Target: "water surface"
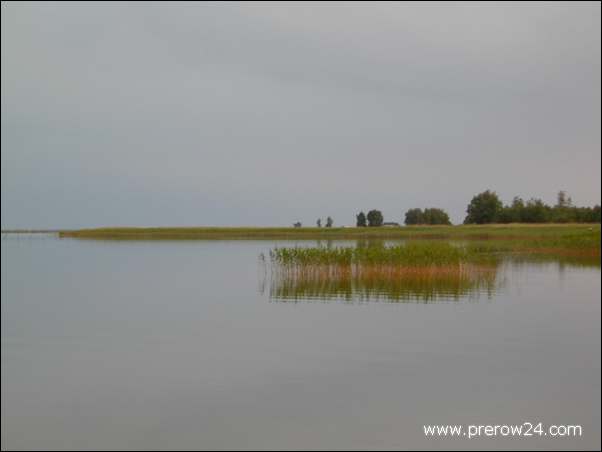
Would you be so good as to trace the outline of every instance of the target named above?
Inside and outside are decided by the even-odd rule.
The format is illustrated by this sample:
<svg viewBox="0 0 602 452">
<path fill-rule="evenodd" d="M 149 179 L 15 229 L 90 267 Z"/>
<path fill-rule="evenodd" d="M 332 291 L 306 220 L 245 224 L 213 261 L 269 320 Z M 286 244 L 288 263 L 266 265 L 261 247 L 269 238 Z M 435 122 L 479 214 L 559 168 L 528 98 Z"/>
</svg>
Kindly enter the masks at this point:
<svg viewBox="0 0 602 452">
<path fill-rule="evenodd" d="M 388 299 L 386 291 L 359 297 L 332 296 L 327 288 L 311 297 L 282 298 L 269 289 L 274 284 L 257 257 L 275 246 L 295 246 L 295 242 L 239 241 L 108 242 L 7 235 L 2 237 L 2 349 L 1 420 L 3 449 L 433 449 L 440 448 L 591 449 L 600 448 L 600 262 L 547 260 L 506 262 L 498 269 L 495 286 L 445 296 L 445 291 L 432 303 L 411 292 L 400 302 Z M 582 425 L 583 437 L 566 439 L 430 439 L 423 436 L 422 424 L 518 424 L 524 422 Z"/>
</svg>

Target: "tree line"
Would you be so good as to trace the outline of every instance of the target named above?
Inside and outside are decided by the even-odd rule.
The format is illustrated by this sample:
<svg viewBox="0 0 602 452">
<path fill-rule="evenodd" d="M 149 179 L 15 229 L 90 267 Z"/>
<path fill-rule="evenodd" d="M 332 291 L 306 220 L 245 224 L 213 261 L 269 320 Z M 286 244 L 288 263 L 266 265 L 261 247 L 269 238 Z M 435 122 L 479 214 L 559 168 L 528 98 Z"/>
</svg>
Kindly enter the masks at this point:
<svg viewBox="0 0 602 452">
<path fill-rule="evenodd" d="M 570 196 L 564 191 L 558 192 L 556 205 L 552 206 L 545 204 L 541 199 L 532 198 L 525 202 L 522 198 L 515 196 L 510 204 L 504 205 L 495 192 L 487 190 L 474 196 L 467 207 L 467 215 L 463 224 L 510 223 L 565 223 L 569 222 L 590 223 L 601 223 L 601 209 L 599 204 L 592 207 L 579 207 L 574 205 Z"/>
<path fill-rule="evenodd" d="M 378 210 L 374 209 L 369 211 L 366 216 L 363 211 L 356 215 L 356 227 L 378 227 L 383 225 L 384 219 L 383 214 Z"/>
<path fill-rule="evenodd" d="M 405 214 L 405 225 L 412 225 L 424 224 L 435 225 L 452 225 L 448 214 L 443 209 L 437 208 L 426 208 L 423 210 L 419 208 L 411 208 Z"/>
<path fill-rule="evenodd" d="M 427 224 L 436 225 L 450 225 L 451 223 L 448 215 L 443 209 L 435 208 L 428 208 L 424 209 L 416 208 L 412 208 L 407 211 L 405 215 L 405 224 L 408 225 Z M 384 218 L 381 211 L 374 209 L 369 211 L 367 215 L 362 211 L 356 217 L 356 227 L 379 227 L 385 225 L 399 225 L 396 223 L 384 223 Z"/>
<path fill-rule="evenodd" d="M 329 215 L 326 220 L 326 222 L 325 227 L 329 228 L 333 226 L 333 220 Z M 319 217 L 316 222 L 316 224 L 318 228 L 322 227 L 322 221 Z"/>
<path fill-rule="evenodd" d="M 474 196 L 467 207 L 467 215 L 463 224 L 510 223 L 566 223 L 570 222 L 583 223 L 601 223 L 601 208 L 599 204 L 592 207 L 583 207 L 575 206 L 570 196 L 564 191 L 558 191 L 556 204 L 552 206 L 545 204 L 540 198 L 531 198 L 525 202 L 521 197 L 515 196 L 511 203 L 504 205 L 497 194 L 489 189 Z M 411 208 L 405 212 L 405 225 L 451 225 L 450 217 L 445 210 L 438 208 Z M 367 216 L 361 211 L 356 217 L 356 226 L 361 227 L 383 226 L 383 217 L 381 212 L 377 210 L 371 210 Z"/>
<path fill-rule="evenodd" d="M 531 198 L 525 202 L 521 197 L 515 196 L 511 203 L 504 205 L 495 191 L 487 190 L 474 196 L 467 207 L 464 224 L 511 223 L 566 223 L 570 222 L 583 223 L 601 223 L 601 208 L 599 204 L 592 207 L 579 207 L 574 205 L 570 196 L 564 191 L 558 191 L 556 204 L 552 206 L 545 204 L 540 198 Z M 452 225 L 448 214 L 444 209 L 431 207 L 432 208 L 410 208 L 405 213 L 404 224 L 409 225 Z M 398 225 L 397 223 L 385 223 L 382 212 L 376 209 L 372 209 L 366 214 L 362 211 L 356 215 L 356 227 L 376 227 Z M 334 223 L 332 217 L 327 217 L 325 227 L 330 228 Z M 322 222 L 319 218 L 316 223 L 318 227 L 322 227 Z M 293 226 L 301 228 L 301 223 L 297 222 Z"/>
</svg>

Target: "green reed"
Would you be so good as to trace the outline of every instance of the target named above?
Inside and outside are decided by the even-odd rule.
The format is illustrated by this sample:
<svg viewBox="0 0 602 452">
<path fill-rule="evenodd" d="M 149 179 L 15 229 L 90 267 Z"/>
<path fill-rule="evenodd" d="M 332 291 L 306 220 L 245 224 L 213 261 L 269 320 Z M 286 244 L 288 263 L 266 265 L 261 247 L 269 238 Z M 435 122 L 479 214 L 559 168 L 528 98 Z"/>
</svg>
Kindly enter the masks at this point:
<svg viewBox="0 0 602 452">
<path fill-rule="evenodd" d="M 470 248 L 437 241 L 413 241 L 403 245 L 389 246 L 355 247 L 277 248 L 270 251 L 271 275 L 270 295 L 275 299 L 320 298 L 336 298 L 355 299 L 384 298 L 394 301 L 417 299 L 428 301 L 443 297 L 457 299 L 462 295 L 485 288 L 490 292 L 495 285 L 497 267 L 500 259 L 495 255 Z"/>
<path fill-rule="evenodd" d="M 321 247 L 309 248 L 276 248 L 270 251 L 271 261 L 281 266 L 334 265 L 340 266 L 359 265 L 401 265 L 409 267 L 452 266 L 467 262 L 483 262 L 494 258 L 493 254 L 483 252 L 477 248 L 462 246 L 458 246 L 445 242 L 431 241 L 427 242 L 419 241 L 414 241 L 401 245 L 392 246 L 360 247 L 339 247 L 325 248 Z"/>
</svg>

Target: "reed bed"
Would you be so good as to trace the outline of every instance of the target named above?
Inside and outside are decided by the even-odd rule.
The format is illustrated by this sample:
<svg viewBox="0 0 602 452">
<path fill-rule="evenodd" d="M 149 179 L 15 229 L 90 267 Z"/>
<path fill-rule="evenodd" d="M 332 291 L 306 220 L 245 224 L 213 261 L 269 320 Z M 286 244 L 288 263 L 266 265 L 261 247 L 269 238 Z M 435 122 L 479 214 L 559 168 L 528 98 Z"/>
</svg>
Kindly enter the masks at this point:
<svg viewBox="0 0 602 452">
<path fill-rule="evenodd" d="M 333 248 L 276 248 L 269 253 L 272 266 L 270 292 L 272 298 L 285 300 L 309 298 L 326 298 L 341 297 L 347 299 L 386 299 L 392 301 L 416 300 L 431 301 L 438 299 L 456 299 L 468 293 L 484 290 L 491 293 L 495 286 L 498 260 L 495 256 L 475 252 L 467 248 L 456 246 L 443 242 L 411 242 L 401 246 L 356 248 L 347 247 Z"/>
<path fill-rule="evenodd" d="M 308 248 L 276 248 L 270 251 L 270 258 L 273 263 L 286 267 L 297 266 L 343 266 L 355 265 L 384 266 L 426 267 L 437 266 L 443 268 L 469 262 L 481 262 L 494 260 L 495 256 L 490 252 L 483 252 L 477 247 L 458 246 L 445 242 L 429 241 L 431 242 L 415 241 L 401 245 L 391 246 L 359 247 L 336 247 L 326 248 L 322 247 Z"/>
</svg>

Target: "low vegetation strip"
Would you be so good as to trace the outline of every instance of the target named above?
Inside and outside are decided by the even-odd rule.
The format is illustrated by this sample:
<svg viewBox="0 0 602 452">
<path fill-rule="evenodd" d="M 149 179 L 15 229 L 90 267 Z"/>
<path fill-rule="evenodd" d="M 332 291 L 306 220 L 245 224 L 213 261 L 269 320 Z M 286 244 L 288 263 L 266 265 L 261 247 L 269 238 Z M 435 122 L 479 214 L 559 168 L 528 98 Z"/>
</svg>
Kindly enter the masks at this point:
<svg viewBox="0 0 602 452">
<path fill-rule="evenodd" d="M 374 227 L 336 227 L 328 228 L 306 227 L 297 228 L 289 227 L 274 228 L 270 227 L 167 227 L 147 228 L 115 227 L 59 231 L 59 237 L 107 240 L 206 240 L 255 239 L 276 240 L 280 239 L 297 240 L 315 240 L 392 239 L 450 239 L 514 241 L 526 241 L 534 243 L 538 247 L 545 244 L 575 247 L 600 247 L 600 224 L 493 224 L 489 225 Z"/>
</svg>

